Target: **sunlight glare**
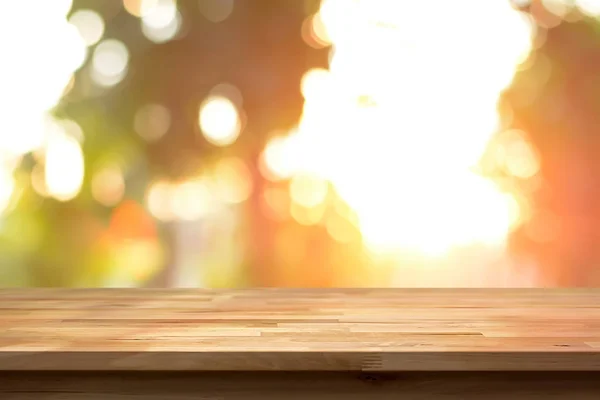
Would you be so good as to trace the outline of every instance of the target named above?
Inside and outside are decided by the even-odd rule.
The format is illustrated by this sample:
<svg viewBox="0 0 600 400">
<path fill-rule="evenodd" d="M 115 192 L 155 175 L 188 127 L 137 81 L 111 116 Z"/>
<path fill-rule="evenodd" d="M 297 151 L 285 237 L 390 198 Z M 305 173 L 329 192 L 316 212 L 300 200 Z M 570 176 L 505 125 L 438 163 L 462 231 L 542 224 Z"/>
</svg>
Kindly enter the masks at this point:
<svg viewBox="0 0 600 400">
<path fill-rule="evenodd" d="M 575 2 L 579 9 L 585 14 L 592 17 L 600 17 L 600 0 L 576 0 Z"/>
<path fill-rule="evenodd" d="M 0 144 L 0 153 L 23 154 L 37 150 L 42 146 L 45 139 L 45 122 L 48 118 L 48 112 L 57 104 L 71 80 L 75 71 L 81 67 L 86 57 L 87 47 L 77 28 L 67 21 L 67 15 L 72 5 L 72 0 L 38 1 L 35 7 L 24 1 L 11 1 L 2 3 L 2 12 L 6 17 L 0 25 L 0 56 L 3 60 L 0 72 Z"/>
<path fill-rule="evenodd" d="M 45 163 L 45 178 L 47 190 L 49 195 L 60 201 L 67 201 L 73 199 L 79 192 L 83 183 L 84 173 L 84 162 L 83 153 L 79 143 L 76 139 L 67 135 L 60 135 L 56 134 L 49 138 L 46 146 Z"/>
<path fill-rule="evenodd" d="M 444 254 L 456 247 L 472 245 L 501 246 L 519 220 L 515 216 L 515 200 L 489 180 L 473 172 L 490 140 L 500 127 L 497 105 L 500 94 L 512 80 L 517 67 L 530 52 L 535 32 L 531 19 L 515 9 L 507 2 L 484 2 L 479 0 L 410 2 L 382 0 L 322 0 L 319 12 L 320 34 L 333 44 L 329 70 L 310 69 L 301 80 L 301 92 L 305 99 L 301 121 L 291 137 L 279 137 L 268 142 L 263 154 L 263 163 L 270 174 L 282 178 L 316 172 L 322 180 L 331 182 L 336 191 L 356 213 L 364 241 L 371 250 L 384 253 L 408 250 L 427 255 Z M 524 150 L 516 149 L 512 170 L 521 175 L 531 175 L 538 167 Z M 292 185 L 292 196 L 298 198 L 299 188 Z"/>
</svg>

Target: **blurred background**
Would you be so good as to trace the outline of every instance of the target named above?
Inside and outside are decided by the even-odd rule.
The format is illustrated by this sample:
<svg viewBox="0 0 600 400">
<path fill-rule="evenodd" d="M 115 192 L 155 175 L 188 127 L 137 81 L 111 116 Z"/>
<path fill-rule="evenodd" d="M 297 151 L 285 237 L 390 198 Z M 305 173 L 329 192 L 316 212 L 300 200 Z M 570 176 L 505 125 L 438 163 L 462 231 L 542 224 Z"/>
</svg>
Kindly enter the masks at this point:
<svg viewBox="0 0 600 400">
<path fill-rule="evenodd" d="M 379 0 L 24 0 L 3 2 L 0 35 L 0 286 L 109 287 L 439 287 L 600 286 L 600 12 L 600 0 L 441 0 L 419 1 Z"/>
</svg>

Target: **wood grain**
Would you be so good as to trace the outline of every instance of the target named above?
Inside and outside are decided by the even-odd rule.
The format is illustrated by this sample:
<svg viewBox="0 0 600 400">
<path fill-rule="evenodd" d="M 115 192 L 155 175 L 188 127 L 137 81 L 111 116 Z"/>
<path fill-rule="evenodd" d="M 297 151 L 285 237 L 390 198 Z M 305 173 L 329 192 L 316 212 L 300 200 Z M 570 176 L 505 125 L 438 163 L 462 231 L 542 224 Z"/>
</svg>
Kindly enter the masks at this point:
<svg viewBox="0 0 600 400">
<path fill-rule="evenodd" d="M 0 371 L 51 370 L 124 371 L 132 370 L 189 371 L 425 371 L 567 371 L 600 371 L 600 290 L 498 289 L 363 289 L 293 290 L 286 289 L 214 290 L 92 289 L 88 290 L 29 289 L 25 290 L 0 290 Z"/>
<path fill-rule="evenodd" d="M 0 399 L 7 400 L 196 400 L 277 400 L 284 399 L 337 400 L 341 399 L 354 400 L 429 400 L 433 399 L 452 400 L 501 400 L 562 399 L 597 400 L 600 395 L 600 381 L 597 374 L 591 373 L 466 373 L 413 373 L 374 375 L 343 373 L 287 373 L 279 372 L 257 373 L 248 372 L 230 373 L 98 373 L 42 373 L 25 372 L 0 374 Z"/>
</svg>

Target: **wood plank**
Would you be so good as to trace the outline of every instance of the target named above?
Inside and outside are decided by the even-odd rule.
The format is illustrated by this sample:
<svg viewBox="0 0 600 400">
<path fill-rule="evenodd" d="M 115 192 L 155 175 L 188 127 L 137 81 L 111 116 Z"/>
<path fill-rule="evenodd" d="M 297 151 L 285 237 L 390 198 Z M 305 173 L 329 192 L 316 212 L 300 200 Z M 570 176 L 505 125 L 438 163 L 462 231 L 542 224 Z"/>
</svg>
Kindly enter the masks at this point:
<svg viewBox="0 0 600 400">
<path fill-rule="evenodd" d="M 584 289 L 250 289 L 243 290 L 68 289 L 0 289 L 0 370 L 119 370 L 223 371 L 228 370 L 377 371 L 578 370 L 600 371 L 600 290 Z"/>
<path fill-rule="evenodd" d="M 428 400 L 432 399 L 453 400 L 485 399 L 503 400 L 560 399 L 597 400 L 600 395 L 600 381 L 597 374 L 585 373 L 493 373 L 416 373 L 372 375 L 341 373 L 215 373 L 172 373 L 84 374 L 71 372 L 46 374 L 34 373 L 8 373 L 0 375 L 0 398 L 7 400 L 132 400 L 140 399 L 159 400 L 213 400 L 273 400 L 288 399 L 295 400 L 308 399 L 315 400 L 336 399 L 361 400 L 379 399 Z"/>
</svg>

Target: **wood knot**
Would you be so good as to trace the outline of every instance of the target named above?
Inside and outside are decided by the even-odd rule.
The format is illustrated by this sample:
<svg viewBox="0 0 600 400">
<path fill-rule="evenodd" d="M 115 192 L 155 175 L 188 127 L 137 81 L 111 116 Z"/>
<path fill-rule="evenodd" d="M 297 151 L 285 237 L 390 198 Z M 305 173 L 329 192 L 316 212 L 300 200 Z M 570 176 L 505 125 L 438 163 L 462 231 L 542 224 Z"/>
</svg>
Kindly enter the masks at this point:
<svg viewBox="0 0 600 400">
<path fill-rule="evenodd" d="M 363 373 L 359 375 L 359 380 L 360 380 L 366 383 L 373 384 L 380 384 L 385 381 L 389 380 L 389 379 L 386 375 L 382 374 L 370 373 Z"/>
</svg>

